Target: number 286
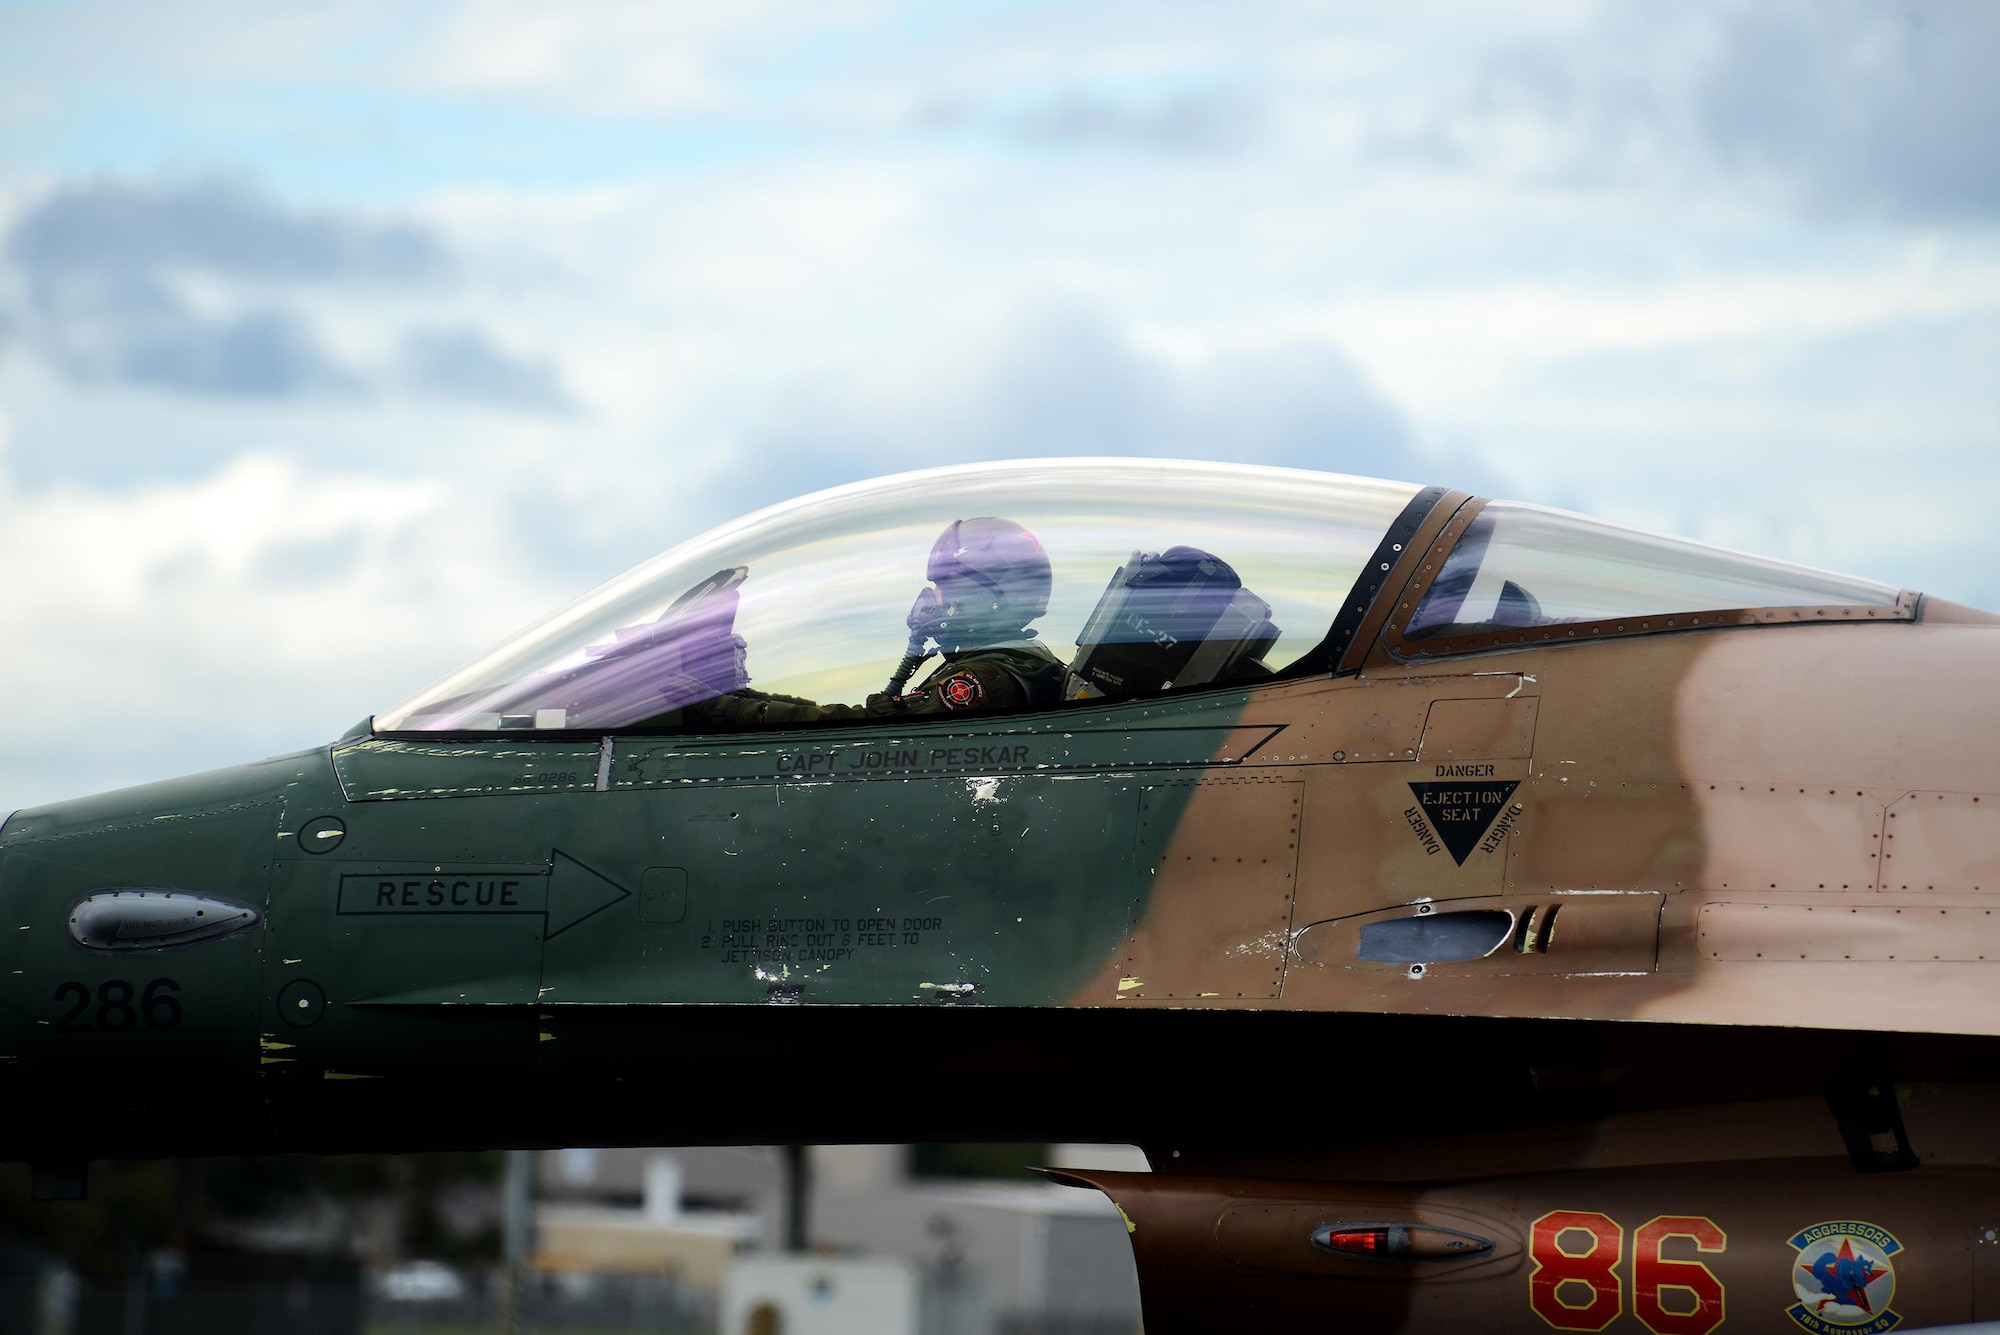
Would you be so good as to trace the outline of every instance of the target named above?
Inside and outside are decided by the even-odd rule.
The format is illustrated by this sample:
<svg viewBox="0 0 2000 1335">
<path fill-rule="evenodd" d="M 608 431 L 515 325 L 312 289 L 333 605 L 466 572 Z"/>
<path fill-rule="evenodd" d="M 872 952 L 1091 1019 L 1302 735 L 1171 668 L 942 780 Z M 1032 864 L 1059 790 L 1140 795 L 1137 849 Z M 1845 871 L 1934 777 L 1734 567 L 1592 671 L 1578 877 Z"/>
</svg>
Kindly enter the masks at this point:
<svg viewBox="0 0 2000 1335">
<path fill-rule="evenodd" d="M 181 990 L 180 983 L 168 978 L 157 978 L 145 984 L 142 990 L 122 978 L 100 982 L 94 996 L 89 985 L 81 981 L 65 981 L 55 989 L 53 1000 L 70 1006 L 54 1023 L 55 1030 L 74 1032 L 95 1029 L 112 1031 L 129 1030 L 141 1024 L 151 1029 L 171 1029 L 179 1026 L 184 1012 L 177 995 Z"/>
</svg>

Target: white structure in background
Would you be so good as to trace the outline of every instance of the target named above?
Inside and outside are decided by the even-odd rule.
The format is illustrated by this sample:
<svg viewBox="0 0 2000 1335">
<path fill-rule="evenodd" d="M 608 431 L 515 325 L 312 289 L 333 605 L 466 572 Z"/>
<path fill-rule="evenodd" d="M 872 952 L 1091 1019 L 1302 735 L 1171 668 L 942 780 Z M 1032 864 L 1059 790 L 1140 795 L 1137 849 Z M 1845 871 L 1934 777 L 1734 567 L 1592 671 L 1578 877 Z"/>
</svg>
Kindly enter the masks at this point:
<svg viewBox="0 0 2000 1335">
<path fill-rule="evenodd" d="M 904 1255 L 922 1263 L 926 1272 L 926 1335 L 991 1335 L 1004 1317 L 1053 1319 L 1069 1325 L 1138 1323 L 1139 1302 L 1136 1270 L 1122 1217 L 1101 1193 L 1049 1183 L 910 1177 L 907 1146 L 873 1145 L 817 1147 L 810 1234 L 816 1246 Z M 1143 1154 L 1129 1146 L 1054 1146 L 1046 1166 L 1146 1171 Z"/>
<path fill-rule="evenodd" d="M 685 1174 L 680 1159 L 670 1154 L 655 1154 L 646 1159 L 643 1170 L 641 1211 L 646 1219 L 656 1224 L 673 1225 L 682 1217 L 682 1197 Z"/>
<path fill-rule="evenodd" d="M 545 1154 L 538 1177 L 543 1198 L 536 1211 L 533 1268 L 539 1271 L 578 1274 L 666 1275 L 677 1278 L 694 1288 L 719 1293 L 737 1253 L 763 1233 L 759 1217 L 740 1208 L 686 1208 L 684 1197 L 687 1176 L 685 1155 L 698 1152 L 568 1150 Z M 636 1178 L 637 1192 L 629 1191 L 628 1178 Z M 616 1177 L 603 1174 L 607 1165 L 616 1168 Z"/>
<path fill-rule="evenodd" d="M 804 1257 L 757 1255 L 740 1258 L 730 1272 L 723 1295 L 720 1335 L 919 1335 L 919 1278 L 916 1266 L 902 1257 Z"/>
<path fill-rule="evenodd" d="M 1086 1335 L 1120 1335 L 1138 1330 L 1139 1300 L 1136 1272 L 1123 1220 L 1102 1194 L 1043 1182 L 914 1177 L 907 1145 L 820 1146 L 813 1151 L 809 1237 L 818 1256 L 782 1259 L 784 1184 L 781 1154 L 769 1148 L 563 1150 L 543 1155 L 536 1267 L 545 1270 L 672 1274 L 734 1302 L 733 1267 L 841 1259 L 890 1260 L 913 1276 L 920 1308 L 917 1335 L 986 1335 L 1053 1327 Z M 1144 1156 L 1131 1146 L 1052 1146 L 1046 1166 L 1147 1171 Z M 725 1320 L 720 1335 L 763 1335 Z M 777 1328 L 781 1335 L 800 1335 L 807 1329 L 788 1322 Z"/>
</svg>

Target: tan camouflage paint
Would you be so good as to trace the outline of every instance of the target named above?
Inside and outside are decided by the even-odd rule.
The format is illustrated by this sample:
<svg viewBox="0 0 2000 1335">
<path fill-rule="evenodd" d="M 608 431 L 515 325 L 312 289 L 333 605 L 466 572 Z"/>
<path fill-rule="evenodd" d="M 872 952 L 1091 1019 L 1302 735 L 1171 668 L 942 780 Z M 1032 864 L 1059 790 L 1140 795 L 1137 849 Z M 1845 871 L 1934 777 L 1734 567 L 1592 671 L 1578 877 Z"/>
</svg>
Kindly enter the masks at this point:
<svg viewBox="0 0 2000 1335">
<path fill-rule="evenodd" d="M 2000 674 L 2000 617 L 1938 601 L 1880 624 L 1794 624 L 1806 617 L 1730 614 L 1721 624 L 1411 661 L 1399 630 L 1473 506 L 1463 508 L 1436 549 L 1407 552 L 1395 575 L 1413 582 L 1348 656 L 1358 673 L 1255 691 L 1240 721 L 1283 729 L 1221 782 L 1199 784 L 1165 846 L 1140 850 L 1155 882 L 1122 956 L 1073 1005 L 1238 1007 L 1789 1026 L 1856 1032 L 2000 1033 L 2000 717 L 1988 697 Z M 1925 1173 L 1857 1175 L 1825 1102 L 1808 1096 L 1639 1111 L 1575 1123 L 1483 1131 L 1314 1149 L 1245 1145 L 1156 1159 L 1153 1176 L 1070 1174 L 1111 1194 L 1132 1226 L 1151 1331 L 1648 1329 L 1789 1330 L 1799 1254 L 1785 1240 L 1820 1217 L 1893 1223 L 1907 1247 L 1897 1278 L 1898 1319 L 1907 1326 L 2000 1316 L 2000 1085 L 1897 1086 L 1901 1116 Z M 1642 1314 L 1632 1254 L 1622 1255 L 1617 1307 L 1602 1326 L 1534 1307 L 1533 1230 L 1554 1209 L 1615 1219 L 1625 1247 L 1664 1216 L 1708 1219 L 1725 1237 L 1712 1253 L 1673 1240 L 1674 1259 L 1705 1261 L 1717 1286 L 1712 1312 Z M 1518 926 L 1488 957 L 1416 967 L 1359 960 L 1359 930 L 1368 922 L 1471 909 L 1506 909 Z M 1468 1229 L 1496 1244 L 1483 1260 L 1388 1268 L 1315 1250 L 1311 1231 L 1343 1219 Z M 1411 784 L 1462 783 L 1513 787 L 1455 857 Z M 1232 871 L 1297 857 L 1292 888 Z M 1276 996 L 1239 986 L 1248 968 L 1282 982 Z M 1287 909 L 1291 928 L 1282 944 L 1268 929 Z"/>
<path fill-rule="evenodd" d="M 2000 713 L 1983 705 L 2000 672 L 2000 617 L 1936 602 L 1920 622 L 1834 625 L 1740 624 L 1403 663 L 1388 650 L 1420 592 L 1407 592 L 1368 650 L 1359 675 L 1279 684 L 1252 694 L 1241 721 L 1285 728 L 1229 776 L 1199 783 L 1164 848 L 1141 848 L 1154 884 L 1124 950 L 1071 1004 L 1251 1007 L 1837 1027 L 1862 1011 L 1874 1029 L 2000 1034 L 2000 952 Z M 1411 968 L 1356 959 L 1360 926 L 1425 910 L 1500 908 L 1516 915 L 1518 940 L 1483 959 Z M 1435 839 L 1410 784 L 1455 782 L 1517 785 L 1462 864 Z M 1296 883 L 1274 870 L 1296 857 Z"/>
</svg>

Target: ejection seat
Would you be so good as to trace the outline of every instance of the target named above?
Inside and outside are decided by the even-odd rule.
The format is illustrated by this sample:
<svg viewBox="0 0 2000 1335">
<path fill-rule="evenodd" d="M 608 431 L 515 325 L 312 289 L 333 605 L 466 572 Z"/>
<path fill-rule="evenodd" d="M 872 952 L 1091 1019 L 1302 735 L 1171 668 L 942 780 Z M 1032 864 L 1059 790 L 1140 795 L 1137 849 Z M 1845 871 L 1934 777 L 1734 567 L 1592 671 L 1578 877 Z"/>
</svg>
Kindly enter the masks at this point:
<svg viewBox="0 0 2000 1335">
<path fill-rule="evenodd" d="M 1116 571 L 1077 640 L 1078 653 L 1070 668 L 1069 698 L 1155 694 L 1168 689 L 1270 677 L 1271 669 L 1262 661 L 1281 633 L 1270 619 L 1271 607 L 1245 587 L 1230 564 L 1201 549 L 1178 545 L 1158 554 L 1136 551 Z"/>
</svg>

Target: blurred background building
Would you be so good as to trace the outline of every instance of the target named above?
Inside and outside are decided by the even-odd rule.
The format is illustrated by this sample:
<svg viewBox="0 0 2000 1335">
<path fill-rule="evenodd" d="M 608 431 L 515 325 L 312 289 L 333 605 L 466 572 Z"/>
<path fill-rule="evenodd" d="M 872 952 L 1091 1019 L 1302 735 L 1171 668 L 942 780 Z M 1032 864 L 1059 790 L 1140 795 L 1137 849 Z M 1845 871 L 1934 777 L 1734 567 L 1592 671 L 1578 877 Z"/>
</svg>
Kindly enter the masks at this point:
<svg viewBox="0 0 2000 1335">
<path fill-rule="evenodd" d="M 1135 1335 L 1139 1327 L 1137 1279 L 1122 1217 L 1100 1194 L 1053 1185 L 1028 1171 L 1032 1165 L 1146 1170 L 1131 1146 L 870 1146 L 572 1150 L 533 1154 L 530 1241 L 518 1282 L 503 1263 L 503 1156 L 471 1155 L 96 1166 L 88 1201 L 30 1204 L 24 1180 L 6 1183 L 0 1226 L 17 1241 L 0 1250 L 0 1335 L 367 1335 L 458 1335 L 507 1329 L 597 1335 L 650 1331 L 747 1335 Z"/>
</svg>

